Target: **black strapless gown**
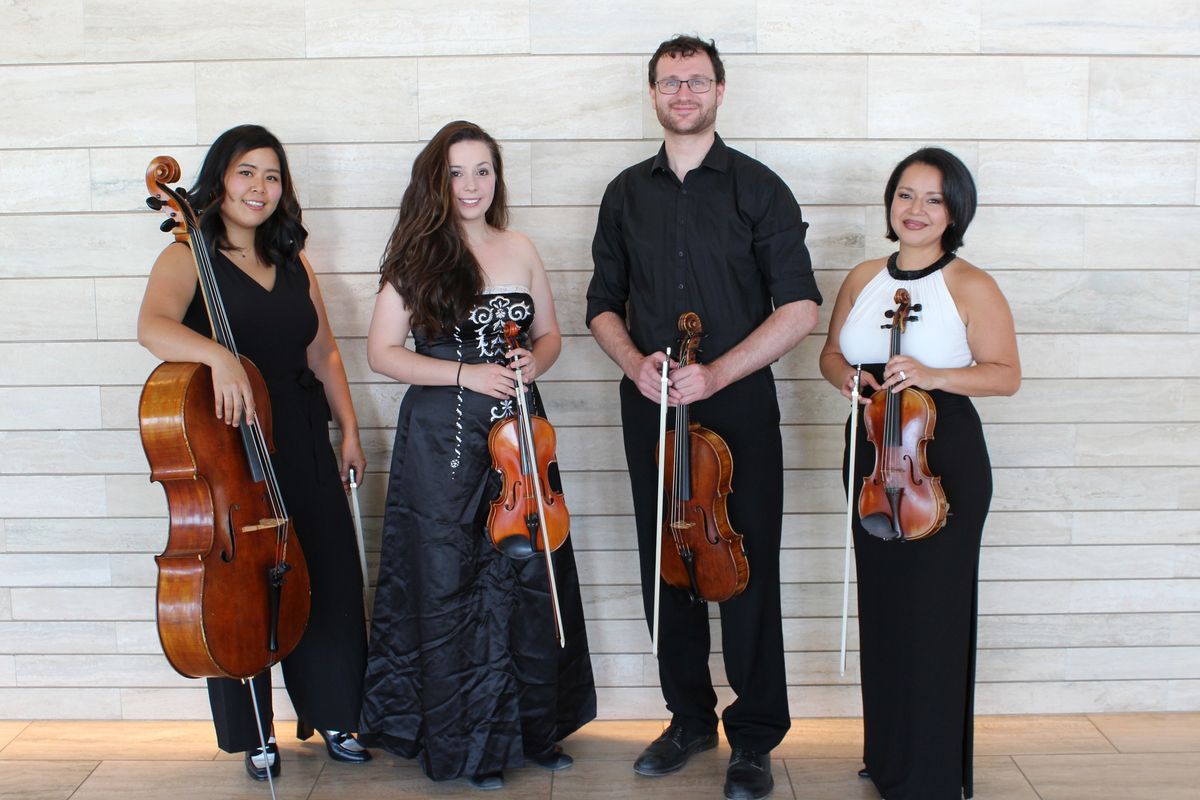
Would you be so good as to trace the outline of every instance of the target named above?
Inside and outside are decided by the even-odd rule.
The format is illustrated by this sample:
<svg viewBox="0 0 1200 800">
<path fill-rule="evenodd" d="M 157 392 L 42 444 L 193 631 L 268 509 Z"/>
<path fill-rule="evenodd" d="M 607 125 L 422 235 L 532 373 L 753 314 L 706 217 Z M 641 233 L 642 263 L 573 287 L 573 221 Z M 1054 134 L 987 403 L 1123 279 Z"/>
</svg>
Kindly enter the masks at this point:
<svg viewBox="0 0 1200 800">
<path fill-rule="evenodd" d="M 426 775 L 439 781 L 523 766 L 526 756 L 539 754 L 595 717 L 596 699 L 575 562 L 569 539 L 553 556 L 567 646 L 560 649 L 555 638 L 543 556 L 515 562 L 494 550 L 484 532 L 489 504 L 499 494 L 500 478 L 492 468 L 486 439 L 495 421 L 511 414 L 513 404 L 453 386 L 411 386 L 399 411 L 385 513 L 382 550 L 373 617 L 360 731 L 364 741 L 406 758 L 418 758 Z M 486 293 L 457 328 L 434 338 L 415 335 L 417 353 L 467 364 L 504 361 L 503 325 L 512 319 L 526 332 L 533 321 L 533 300 L 524 290 Z"/>
</svg>

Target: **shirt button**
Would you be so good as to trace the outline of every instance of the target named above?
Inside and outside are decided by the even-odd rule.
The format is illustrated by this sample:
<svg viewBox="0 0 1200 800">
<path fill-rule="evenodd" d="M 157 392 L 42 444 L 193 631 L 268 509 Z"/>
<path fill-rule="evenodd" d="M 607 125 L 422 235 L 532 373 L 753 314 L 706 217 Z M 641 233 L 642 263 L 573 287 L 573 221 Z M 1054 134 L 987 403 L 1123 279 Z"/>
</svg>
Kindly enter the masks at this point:
<svg viewBox="0 0 1200 800">
<path fill-rule="evenodd" d="M 680 290 L 684 289 L 684 284 L 681 283 L 677 285 L 677 288 Z"/>
<path fill-rule="evenodd" d="M 682 257 L 684 256 L 684 252 L 681 250 L 676 254 L 680 257 Z"/>
</svg>

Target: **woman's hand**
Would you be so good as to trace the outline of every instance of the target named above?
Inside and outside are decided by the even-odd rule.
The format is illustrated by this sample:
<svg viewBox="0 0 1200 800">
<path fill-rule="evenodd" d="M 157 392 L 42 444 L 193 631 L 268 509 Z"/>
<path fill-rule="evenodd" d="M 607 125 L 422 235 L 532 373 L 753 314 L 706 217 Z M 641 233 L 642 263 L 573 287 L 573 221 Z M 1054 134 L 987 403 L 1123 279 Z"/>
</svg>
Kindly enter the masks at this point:
<svg viewBox="0 0 1200 800">
<path fill-rule="evenodd" d="M 523 384 L 528 385 L 532 384 L 539 373 L 537 364 L 532 352 L 524 348 L 518 347 L 505 352 L 506 366 L 514 372 L 514 382 L 516 367 L 521 369 Z"/>
<path fill-rule="evenodd" d="M 349 471 L 353 467 L 356 485 L 362 485 L 366 464 L 366 459 L 358 436 L 356 434 L 344 436 L 341 446 L 341 478 L 346 492 L 350 492 Z"/>
<path fill-rule="evenodd" d="M 256 412 L 252 387 L 246 371 L 238 358 L 228 350 L 221 349 L 222 353 L 211 367 L 215 404 L 215 416 L 231 426 L 239 426 L 244 412 L 246 420 L 254 420 Z"/>
<path fill-rule="evenodd" d="M 889 390 L 895 393 L 901 391 L 906 388 L 913 387 L 927 390 L 940 388 L 941 382 L 941 371 L 926 366 L 909 356 L 903 355 L 897 355 L 889 359 L 884 369 L 884 382 L 880 389 Z"/>
<path fill-rule="evenodd" d="M 873 374 L 867 371 L 862 371 L 859 383 L 859 403 L 863 405 L 868 405 L 871 401 L 870 397 L 863 396 L 863 387 L 869 387 L 876 391 L 881 389 Z M 859 371 L 854 368 L 850 368 L 846 374 L 846 376 L 839 388 L 840 392 L 848 399 L 852 397 L 855 376 Z"/>
<path fill-rule="evenodd" d="M 516 383 L 515 372 L 506 365 L 491 363 L 468 364 L 464 363 L 461 367 L 459 378 L 459 385 L 472 391 L 499 399 L 516 397 Z"/>
</svg>

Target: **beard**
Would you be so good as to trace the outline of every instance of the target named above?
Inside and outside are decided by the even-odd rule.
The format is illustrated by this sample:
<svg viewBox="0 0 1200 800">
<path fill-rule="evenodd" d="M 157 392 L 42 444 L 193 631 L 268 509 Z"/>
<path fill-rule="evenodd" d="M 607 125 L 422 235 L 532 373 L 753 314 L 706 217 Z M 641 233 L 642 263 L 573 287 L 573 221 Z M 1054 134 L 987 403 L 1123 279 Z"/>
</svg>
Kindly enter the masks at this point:
<svg viewBox="0 0 1200 800">
<path fill-rule="evenodd" d="M 655 108 L 657 119 L 664 129 L 678 135 L 694 134 L 715 127 L 716 114 L 718 105 L 714 104 L 705 111 L 697 114 L 686 120 L 681 120 L 671 115 L 671 110 L 669 102 L 666 109 L 656 103 Z"/>
</svg>

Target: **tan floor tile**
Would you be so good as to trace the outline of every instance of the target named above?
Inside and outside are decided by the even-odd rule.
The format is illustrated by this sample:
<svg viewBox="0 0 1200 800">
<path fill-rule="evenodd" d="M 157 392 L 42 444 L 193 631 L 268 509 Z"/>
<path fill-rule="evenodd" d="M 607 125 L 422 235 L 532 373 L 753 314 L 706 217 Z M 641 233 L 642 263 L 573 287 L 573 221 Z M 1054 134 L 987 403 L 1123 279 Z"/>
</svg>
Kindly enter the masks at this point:
<svg viewBox="0 0 1200 800">
<path fill-rule="evenodd" d="M 1021 755 L 1013 758 L 1043 800 L 1095 800 L 1099 798 L 1119 798 L 1123 800 L 1194 800 L 1200 780 L 1200 759 L 1164 754 L 1117 754 L 1103 755 Z"/>
<path fill-rule="evenodd" d="M 105 761 L 84 781 L 71 800 L 216 800 L 269 800 L 271 794 L 266 784 L 252 780 L 241 767 L 223 762 L 172 761 Z M 322 765 L 310 763 L 285 764 L 282 775 L 274 781 L 278 800 L 303 800 L 309 797 Z"/>
<path fill-rule="evenodd" d="M 131 721 L 37 721 L 29 724 L 0 752 L 0 759 L 101 760 L 150 760 L 161 759 L 184 760 L 211 760 L 218 751 L 211 723 L 190 721 L 147 722 Z"/>
<path fill-rule="evenodd" d="M 446 800 L 480 800 L 482 792 L 471 787 L 464 781 L 433 782 L 425 777 L 416 763 L 378 752 L 369 764 L 358 766 L 332 764 L 323 771 L 310 796 L 310 800 L 404 800 L 411 798 L 437 797 Z M 502 790 L 485 792 L 488 798 L 518 797 L 522 800 L 550 800 L 552 774 L 534 767 L 505 771 L 505 786 Z"/>
<path fill-rule="evenodd" d="M 974 763 L 974 797 L 978 800 L 1039 800 L 1039 796 L 1012 758 L 1005 756 L 976 756 Z"/>
<path fill-rule="evenodd" d="M 0 751 L 8 744 L 23 730 L 30 724 L 28 721 L 17 721 L 0 721 Z"/>
<path fill-rule="evenodd" d="M 727 748 L 720 747 L 692 757 L 685 768 L 674 774 L 655 778 L 640 776 L 632 772 L 632 764 L 622 765 L 602 761 L 578 762 L 571 768 L 554 774 L 554 797 L 573 800 L 676 800 L 715 800 L 721 797 L 729 753 Z M 782 762 L 773 760 L 773 772 L 776 782 L 776 788 L 771 800 L 786 800 L 794 797 Z"/>
<path fill-rule="evenodd" d="M 1088 715 L 1090 720 L 1113 744 L 1121 752 L 1128 753 L 1177 752 L 1200 752 L 1200 713 L 1168 713 L 1162 714 L 1140 713 L 1136 714 L 1102 714 Z"/>
<path fill-rule="evenodd" d="M 1080 716 L 997 716 L 977 717 L 975 721 L 975 751 L 977 755 L 1108 753 L 1114 752 L 1112 745 L 1086 717 Z"/>
<path fill-rule="evenodd" d="M 796 759 L 861 759 L 863 744 L 863 729 L 862 720 L 858 718 L 831 718 L 827 719 L 795 719 L 785 739 L 772 753 L 775 758 Z"/>
<path fill-rule="evenodd" d="M 627 760 L 630 764 L 648 744 L 661 734 L 667 723 L 663 721 L 632 720 L 593 722 L 585 726 L 562 743 L 564 750 L 575 758 L 577 762 L 592 760 Z"/>
<path fill-rule="evenodd" d="M 44 761 L 0 761 L 0 800 L 66 800 L 97 766 L 97 762 L 81 762 L 77 761 L 48 763 Z"/>
<path fill-rule="evenodd" d="M 787 758 L 784 764 L 796 797 L 806 800 L 879 800 L 879 794 L 871 782 L 857 777 L 857 771 L 862 767 L 861 758 Z"/>
</svg>

